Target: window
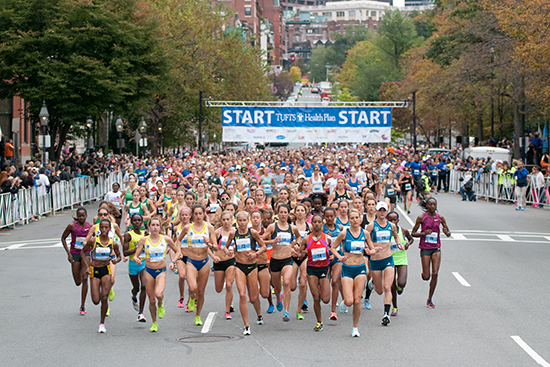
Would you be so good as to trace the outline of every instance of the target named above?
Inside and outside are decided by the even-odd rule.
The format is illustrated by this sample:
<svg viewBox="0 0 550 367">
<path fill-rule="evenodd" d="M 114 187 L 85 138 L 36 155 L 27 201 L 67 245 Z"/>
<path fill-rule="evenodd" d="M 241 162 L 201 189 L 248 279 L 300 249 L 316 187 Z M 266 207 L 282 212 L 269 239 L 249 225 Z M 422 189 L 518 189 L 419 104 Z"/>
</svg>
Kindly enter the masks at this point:
<svg viewBox="0 0 550 367">
<path fill-rule="evenodd" d="M 273 0 L 273 6 L 275 7 L 279 7 L 280 5 L 280 0 Z"/>
<path fill-rule="evenodd" d="M 375 11 L 371 11 L 371 17 L 376 17 L 377 16 L 377 12 Z"/>
<path fill-rule="evenodd" d="M 331 18 L 332 16 L 332 12 L 324 12 L 322 13 L 323 15 L 324 16 L 328 18 Z"/>
<path fill-rule="evenodd" d="M 337 17 L 344 17 L 345 12 L 341 11 L 338 11 L 337 13 Z"/>
<path fill-rule="evenodd" d="M 251 6 L 245 6 L 245 16 L 251 16 Z"/>
<path fill-rule="evenodd" d="M 356 13 L 354 10 L 350 10 L 352 11 L 349 11 L 349 15 L 351 18 L 351 16 L 355 17 Z"/>
<path fill-rule="evenodd" d="M 295 35 L 295 42 L 300 42 L 300 35 Z"/>
<path fill-rule="evenodd" d="M 307 29 L 307 33 L 310 34 L 314 33 L 313 32 L 313 29 Z"/>
</svg>

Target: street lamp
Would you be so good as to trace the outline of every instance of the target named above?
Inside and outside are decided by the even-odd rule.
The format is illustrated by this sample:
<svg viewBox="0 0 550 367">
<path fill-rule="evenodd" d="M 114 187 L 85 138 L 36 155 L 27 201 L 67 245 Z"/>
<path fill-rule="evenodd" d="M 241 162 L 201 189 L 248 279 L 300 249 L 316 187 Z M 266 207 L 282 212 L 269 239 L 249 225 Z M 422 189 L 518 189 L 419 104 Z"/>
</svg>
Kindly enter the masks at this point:
<svg viewBox="0 0 550 367">
<path fill-rule="evenodd" d="M 139 156 L 139 145 L 141 138 L 140 132 L 142 134 L 144 134 L 147 127 L 147 125 L 142 116 L 142 119 L 138 127 L 138 130 L 140 131 L 136 131 L 136 155 Z"/>
<path fill-rule="evenodd" d="M 121 118 L 119 116 L 115 124 L 116 130 L 118 134 L 118 139 L 119 155 L 123 154 L 121 152 L 121 151 L 123 144 L 122 136 L 123 126 L 123 122 Z"/>
<path fill-rule="evenodd" d="M 160 150 L 162 155 L 164 152 L 163 136 L 162 133 L 163 127 L 162 129 L 162 124 L 159 124 L 158 129 L 160 140 Z"/>
<path fill-rule="evenodd" d="M 417 152 L 417 144 L 416 123 L 416 91 L 412 91 L 412 99 L 409 98 L 402 100 L 407 103 L 412 102 L 413 104 L 413 144 L 414 154 L 418 153 Z"/>
<path fill-rule="evenodd" d="M 45 100 L 43 100 L 43 105 L 41 109 L 39 114 L 40 124 L 42 128 L 42 135 L 43 133 L 42 140 L 43 155 L 42 160 L 45 166 L 46 162 L 46 130 L 49 123 L 49 119 L 50 115 L 49 116 L 48 110 L 46 106 Z"/>
<path fill-rule="evenodd" d="M 92 143 L 91 145 L 90 131 L 91 133 L 94 122 L 91 118 L 92 117 L 88 117 L 86 121 L 86 126 L 88 130 L 87 147 L 88 151 L 93 145 Z"/>
</svg>

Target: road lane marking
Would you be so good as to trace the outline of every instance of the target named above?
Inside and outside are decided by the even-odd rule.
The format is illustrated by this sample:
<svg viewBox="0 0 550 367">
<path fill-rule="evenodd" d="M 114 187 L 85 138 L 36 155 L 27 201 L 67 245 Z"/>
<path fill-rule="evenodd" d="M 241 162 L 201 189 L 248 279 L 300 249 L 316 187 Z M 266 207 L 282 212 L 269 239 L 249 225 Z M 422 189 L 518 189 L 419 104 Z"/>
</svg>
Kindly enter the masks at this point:
<svg viewBox="0 0 550 367">
<path fill-rule="evenodd" d="M 547 362 L 537 353 L 522 340 L 521 337 L 517 336 L 511 336 L 512 339 L 532 358 L 540 365 L 544 367 L 550 367 L 550 364 Z"/>
<path fill-rule="evenodd" d="M 515 242 L 515 240 L 509 236 L 507 235 L 498 235 L 496 236 L 502 240 L 502 241 L 511 242 Z"/>
<path fill-rule="evenodd" d="M 402 215 L 412 227 L 414 227 L 414 223 L 415 224 L 411 219 L 406 212 L 397 205 L 395 207 Z"/>
<path fill-rule="evenodd" d="M 210 312 L 207 317 L 202 328 L 201 333 L 207 333 L 211 330 L 214 319 L 217 313 L 218 312 Z"/>
<path fill-rule="evenodd" d="M 277 362 L 282 366 L 285 367 L 285 365 L 272 354 L 261 344 L 260 343 L 258 340 L 254 339 L 257 344 L 268 354 Z"/>
<path fill-rule="evenodd" d="M 550 240 L 550 236 L 544 236 L 544 238 L 546 238 L 549 242 Z"/>
<path fill-rule="evenodd" d="M 467 240 L 467 238 L 462 234 L 452 233 L 451 236 L 454 240 Z"/>
<path fill-rule="evenodd" d="M 462 285 L 466 287 L 470 287 L 471 285 L 457 272 L 452 272 L 452 273 L 459 282 Z"/>
</svg>

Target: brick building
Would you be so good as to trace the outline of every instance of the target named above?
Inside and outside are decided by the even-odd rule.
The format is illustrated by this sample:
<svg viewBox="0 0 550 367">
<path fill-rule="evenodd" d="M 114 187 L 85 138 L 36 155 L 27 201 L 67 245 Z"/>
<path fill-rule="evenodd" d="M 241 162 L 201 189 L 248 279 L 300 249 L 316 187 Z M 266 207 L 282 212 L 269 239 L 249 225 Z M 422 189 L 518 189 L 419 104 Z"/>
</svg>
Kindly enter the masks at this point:
<svg viewBox="0 0 550 367">
<path fill-rule="evenodd" d="M 28 104 L 21 98 L 17 96 L 9 99 L 0 99 L 0 127 L 5 139 L 12 139 L 14 146 L 14 159 L 20 163 L 22 163 L 31 158 L 31 147 L 35 145 L 35 132 L 28 114 Z"/>
</svg>

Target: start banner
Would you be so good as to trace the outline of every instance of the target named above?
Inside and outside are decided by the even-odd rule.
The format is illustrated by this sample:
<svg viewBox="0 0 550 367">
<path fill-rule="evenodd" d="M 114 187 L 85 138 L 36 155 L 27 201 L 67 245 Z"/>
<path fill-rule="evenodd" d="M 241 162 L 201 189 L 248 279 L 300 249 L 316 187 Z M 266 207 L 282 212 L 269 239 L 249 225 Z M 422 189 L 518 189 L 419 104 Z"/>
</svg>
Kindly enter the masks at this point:
<svg viewBox="0 0 550 367">
<path fill-rule="evenodd" d="M 223 142 L 294 142 L 313 143 L 336 142 L 372 143 L 377 142 L 389 142 L 391 138 L 392 109 L 388 107 L 375 108 L 369 107 L 316 107 L 312 108 L 290 107 L 222 107 Z"/>
</svg>

